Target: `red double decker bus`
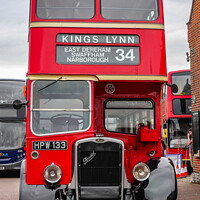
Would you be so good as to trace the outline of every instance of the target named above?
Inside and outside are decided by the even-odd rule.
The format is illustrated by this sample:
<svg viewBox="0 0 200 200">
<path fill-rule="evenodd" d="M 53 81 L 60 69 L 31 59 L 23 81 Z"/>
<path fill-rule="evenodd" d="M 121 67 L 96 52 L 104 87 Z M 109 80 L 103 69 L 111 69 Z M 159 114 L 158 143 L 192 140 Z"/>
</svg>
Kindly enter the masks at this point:
<svg viewBox="0 0 200 200">
<path fill-rule="evenodd" d="M 181 70 L 169 72 L 168 77 L 168 84 L 163 86 L 162 92 L 161 105 L 161 128 L 162 136 L 165 141 L 167 145 L 166 152 L 168 154 L 182 154 L 182 160 L 185 161 L 189 160 L 189 152 L 186 153 L 187 134 L 189 129 L 192 127 L 191 116 L 191 87 L 190 70 Z M 170 86 L 175 85 L 177 86 L 177 91 L 172 91 Z"/>
<path fill-rule="evenodd" d="M 166 158 L 161 158 L 160 109 L 160 88 L 167 80 L 164 31 L 163 6 L 162 0 L 127 0 L 123 1 L 117 0 L 32 0 L 30 8 L 29 60 L 27 79 L 27 160 L 22 164 L 20 194 L 20 200 L 39 199 L 74 199 L 78 200 L 101 199 L 120 200 L 137 199 L 166 199 L 176 199 L 177 193 L 176 179 L 172 162 Z"/>
</svg>

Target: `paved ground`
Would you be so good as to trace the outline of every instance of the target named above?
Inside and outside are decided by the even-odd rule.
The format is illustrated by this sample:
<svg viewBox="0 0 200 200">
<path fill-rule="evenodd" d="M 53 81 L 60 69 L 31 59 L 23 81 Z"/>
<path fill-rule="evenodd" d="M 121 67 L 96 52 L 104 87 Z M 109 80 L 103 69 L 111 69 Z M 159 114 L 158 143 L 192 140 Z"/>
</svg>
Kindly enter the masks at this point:
<svg viewBox="0 0 200 200">
<path fill-rule="evenodd" d="M 19 173 L 14 172 L 10 173 L 11 172 L 7 173 L 0 171 L 0 200 L 19 200 Z M 200 200 L 200 184 L 198 184 L 190 183 L 190 177 L 186 177 L 188 178 L 184 178 L 178 179 L 178 199 L 176 200 Z"/>
<path fill-rule="evenodd" d="M 190 183 L 190 177 L 186 177 L 188 178 L 182 178 L 178 179 L 178 199 L 176 200 L 200 200 L 200 184 L 198 184 Z"/>
<path fill-rule="evenodd" d="M 8 173 L 4 171 L 0 171 L 0 200 L 19 200 L 19 172 L 10 172 Z"/>
</svg>

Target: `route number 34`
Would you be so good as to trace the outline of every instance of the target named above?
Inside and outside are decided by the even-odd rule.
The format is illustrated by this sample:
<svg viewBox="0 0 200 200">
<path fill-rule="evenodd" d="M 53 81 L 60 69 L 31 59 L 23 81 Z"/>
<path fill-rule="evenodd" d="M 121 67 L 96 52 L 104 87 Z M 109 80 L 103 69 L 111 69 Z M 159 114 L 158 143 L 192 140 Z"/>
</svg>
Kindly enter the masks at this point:
<svg viewBox="0 0 200 200">
<path fill-rule="evenodd" d="M 134 54 L 133 49 L 130 49 L 127 53 L 123 50 L 125 49 L 117 49 L 116 52 L 118 55 L 115 57 L 117 61 L 124 61 L 126 59 L 131 59 L 129 60 L 134 61 L 135 57 Z"/>
</svg>

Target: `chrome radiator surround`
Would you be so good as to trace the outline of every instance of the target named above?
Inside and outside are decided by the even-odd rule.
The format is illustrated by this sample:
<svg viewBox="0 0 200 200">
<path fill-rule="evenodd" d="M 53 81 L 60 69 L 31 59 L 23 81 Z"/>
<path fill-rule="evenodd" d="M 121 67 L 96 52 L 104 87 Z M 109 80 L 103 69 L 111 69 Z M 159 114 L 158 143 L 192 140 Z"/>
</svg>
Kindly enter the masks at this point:
<svg viewBox="0 0 200 200">
<path fill-rule="evenodd" d="M 121 197 L 121 200 L 123 200 L 124 190 L 124 189 L 131 188 L 131 185 L 127 180 L 124 167 L 124 143 L 120 140 L 112 138 L 104 137 L 95 137 L 91 138 L 88 138 L 80 140 L 75 143 L 75 153 L 74 168 L 72 180 L 70 184 L 68 186 L 69 189 L 75 189 L 76 193 L 76 200 L 79 200 L 79 192 L 78 167 L 78 147 L 79 145 L 84 143 L 93 142 L 98 144 L 103 143 L 110 142 L 121 145 L 121 153 L 122 151 L 121 160 L 121 170 L 121 185 L 119 185 L 120 189 L 121 189 L 120 193 Z M 102 188 L 112 188 L 112 186 L 103 186 L 99 187 L 95 187 L 101 191 Z M 89 163 L 90 161 L 90 160 L 88 161 Z M 87 160 L 85 161 L 87 162 Z M 115 187 L 116 189 L 116 186 Z"/>
</svg>

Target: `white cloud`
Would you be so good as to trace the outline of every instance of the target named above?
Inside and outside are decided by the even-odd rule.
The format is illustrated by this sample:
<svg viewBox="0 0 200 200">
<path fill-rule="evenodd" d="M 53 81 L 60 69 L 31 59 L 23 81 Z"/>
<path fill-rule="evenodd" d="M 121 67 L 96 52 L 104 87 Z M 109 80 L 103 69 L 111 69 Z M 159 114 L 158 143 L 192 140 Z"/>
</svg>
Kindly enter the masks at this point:
<svg viewBox="0 0 200 200">
<path fill-rule="evenodd" d="M 0 57 L 0 65 L 1 73 L 0 77 L 17 78 L 24 78 L 26 73 L 28 69 L 28 42 L 27 44 L 28 36 L 28 30 L 29 8 L 29 0 L 1 0 L 0 15 Z M 189 68 L 189 63 L 186 62 L 186 52 L 188 51 L 187 32 L 187 28 L 186 23 L 188 22 L 191 8 L 192 0 L 164 0 L 165 27 L 166 33 L 166 46 L 168 71 L 174 70 L 178 69 Z"/>
<path fill-rule="evenodd" d="M 189 20 L 190 12 L 191 10 L 192 0 L 164 0 L 164 4 L 165 26 L 166 43 L 167 63 L 168 68 L 167 66 L 168 71 L 170 71 L 182 69 L 189 69 L 191 64 L 186 61 L 186 52 L 189 51 L 189 47 L 187 37 L 188 37 L 187 32 L 187 26 L 186 24 Z"/>
<path fill-rule="evenodd" d="M 29 0 L 1 0 L 0 15 L 0 28 L 1 26 L 0 33 L 0 67 L 1 71 L 0 78 L 25 78 L 28 66 L 28 42 L 27 44 L 28 36 L 28 24 Z"/>
</svg>

